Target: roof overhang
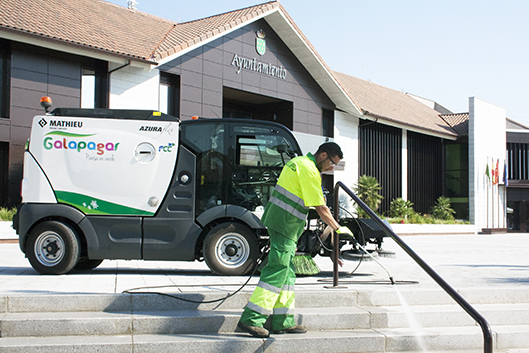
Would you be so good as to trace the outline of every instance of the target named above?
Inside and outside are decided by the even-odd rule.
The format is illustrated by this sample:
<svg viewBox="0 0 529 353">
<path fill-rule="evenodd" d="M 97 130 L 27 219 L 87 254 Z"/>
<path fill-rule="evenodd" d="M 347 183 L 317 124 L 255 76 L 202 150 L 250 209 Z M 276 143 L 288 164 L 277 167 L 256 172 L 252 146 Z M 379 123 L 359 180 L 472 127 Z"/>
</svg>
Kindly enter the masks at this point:
<svg viewBox="0 0 529 353">
<path fill-rule="evenodd" d="M 158 65 L 162 65 L 217 39 L 261 19 L 264 19 L 289 48 L 332 101 L 333 101 L 337 108 L 357 117 L 361 117 L 363 115 L 361 110 L 346 93 L 334 77 L 327 66 L 299 31 L 288 18 L 281 8 L 281 6 L 273 9 L 231 28 L 221 33 L 202 40 L 195 44 L 177 52 L 158 61 Z"/>
<path fill-rule="evenodd" d="M 363 114 L 361 110 L 347 94 L 336 80 L 326 65 L 308 42 L 286 17 L 285 13 L 279 8 L 275 11 L 269 14 L 264 18 L 267 22 L 294 54 L 302 64 L 335 104 L 337 108 L 342 110 L 357 117 L 361 117 Z"/>
<path fill-rule="evenodd" d="M 460 137 L 455 134 L 444 134 L 431 130 L 412 125 L 401 123 L 394 120 L 383 117 L 377 116 L 376 114 L 372 114 L 366 111 L 365 114 L 362 118 L 373 122 L 377 122 L 383 124 L 397 128 L 418 133 L 425 135 L 441 138 L 455 141 Z"/>
<path fill-rule="evenodd" d="M 58 51 L 96 59 L 118 64 L 123 64 L 131 62 L 131 66 L 140 67 L 146 69 L 150 68 L 152 65 L 156 65 L 158 63 L 152 61 L 143 59 L 136 57 L 112 52 L 101 49 L 86 46 L 66 41 L 62 41 L 55 38 L 51 38 L 38 34 L 28 33 L 23 31 L 4 27 L 0 27 L 0 37 L 10 40 L 22 43 L 36 46 Z"/>
</svg>

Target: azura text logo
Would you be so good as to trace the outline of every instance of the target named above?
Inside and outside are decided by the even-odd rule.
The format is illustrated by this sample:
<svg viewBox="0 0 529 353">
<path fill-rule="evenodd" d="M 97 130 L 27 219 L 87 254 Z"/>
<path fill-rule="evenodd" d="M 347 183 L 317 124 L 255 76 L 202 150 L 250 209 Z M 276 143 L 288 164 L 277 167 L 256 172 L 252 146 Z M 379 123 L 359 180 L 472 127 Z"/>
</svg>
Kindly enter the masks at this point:
<svg viewBox="0 0 529 353">
<path fill-rule="evenodd" d="M 141 126 L 139 129 L 139 131 L 156 132 L 163 132 L 162 127 L 156 126 Z"/>
<path fill-rule="evenodd" d="M 160 133 L 167 133 L 168 135 L 172 135 L 174 130 L 171 123 L 166 124 L 168 125 L 160 126 L 141 126 L 139 129 L 140 132 L 148 132 L 153 133 L 151 132 Z"/>
<path fill-rule="evenodd" d="M 70 150 L 80 152 L 84 150 L 88 150 L 97 151 L 97 155 L 102 155 L 107 151 L 117 151 L 120 142 L 107 142 L 93 141 L 92 138 L 95 134 L 84 135 L 55 131 L 57 132 L 51 132 L 45 135 L 46 136 L 43 141 L 43 145 L 46 150 L 59 149 Z"/>
</svg>

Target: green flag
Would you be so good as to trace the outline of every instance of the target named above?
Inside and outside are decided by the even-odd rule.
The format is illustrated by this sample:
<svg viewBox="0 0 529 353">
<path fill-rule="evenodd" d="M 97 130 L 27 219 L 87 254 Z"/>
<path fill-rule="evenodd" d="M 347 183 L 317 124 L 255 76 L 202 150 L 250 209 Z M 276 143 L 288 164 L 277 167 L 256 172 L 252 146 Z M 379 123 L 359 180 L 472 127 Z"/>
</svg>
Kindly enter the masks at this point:
<svg viewBox="0 0 529 353">
<path fill-rule="evenodd" d="M 490 175 L 489 166 L 487 162 L 486 170 L 485 173 L 488 178 L 489 182 L 490 180 Z"/>
</svg>

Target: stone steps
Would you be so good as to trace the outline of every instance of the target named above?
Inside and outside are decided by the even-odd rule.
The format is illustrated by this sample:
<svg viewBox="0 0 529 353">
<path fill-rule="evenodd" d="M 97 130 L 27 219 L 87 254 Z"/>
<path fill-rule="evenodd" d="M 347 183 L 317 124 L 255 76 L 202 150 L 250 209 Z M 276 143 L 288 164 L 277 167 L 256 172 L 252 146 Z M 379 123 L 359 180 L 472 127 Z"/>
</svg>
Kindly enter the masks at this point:
<svg viewBox="0 0 529 353">
<path fill-rule="evenodd" d="M 152 334 L 228 333 L 235 331 L 237 323 L 242 311 L 238 309 L 226 309 L 224 310 L 186 310 L 164 311 L 106 312 L 61 312 L 9 313 L 4 315 L 0 323 L 0 337 L 26 337 L 31 336 L 40 337 L 57 336 Z M 348 308 L 297 308 L 297 321 L 311 330 L 371 329 L 392 329 L 411 327 L 407 315 L 398 307 L 352 307 Z M 422 328 L 458 326 L 474 326 L 474 321 L 457 305 L 433 305 L 429 306 L 413 306 L 413 315 Z M 510 325 L 529 325 L 529 304 L 483 304 L 474 306 L 487 320 L 491 326 Z"/>
<path fill-rule="evenodd" d="M 340 330 L 312 331 L 302 335 L 273 335 L 267 339 L 257 339 L 241 333 L 161 335 L 154 334 L 144 335 L 35 337 L 0 338 L 0 350 L 4 353 L 31 353 L 36 352 L 43 353 L 92 352 L 157 352 L 201 353 L 216 352 L 298 352 L 302 353 L 313 352 L 424 352 L 411 329 L 390 329 L 382 330 L 356 329 L 354 330 Z M 449 327 L 447 328 L 426 328 L 421 339 L 428 352 L 483 352 L 483 344 L 480 329 L 476 327 Z M 503 328 L 501 333 L 495 333 L 495 345 L 494 352 L 529 352 L 527 348 L 528 327 L 516 327 Z M 513 343 L 526 345 L 517 348 Z M 504 346 L 511 343 L 509 347 Z"/>
<path fill-rule="evenodd" d="M 152 294 L 0 296 L 0 352 L 7 352 L 96 352 L 219 352 L 224 351 L 249 352 L 422 352 L 420 341 L 431 352 L 483 352 L 483 335 L 479 326 L 441 290 L 409 287 L 399 289 L 419 325 L 418 331 L 411 329 L 408 319 L 394 288 L 388 286 L 371 290 L 297 291 L 297 321 L 307 326 L 310 332 L 302 335 L 272 335 L 267 339 L 255 339 L 244 333 L 234 332 L 241 312 L 251 293 L 240 293 L 222 302 L 194 304 Z M 529 289 L 478 288 L 461 291 L 463 295 L 489 322 L 493 330 L 495 352 L 514 352 L 529 349 Z M 218 293 L 182 294 L 178 297 L 206 301 L 226 296 Z M 421 341 L 417 337 L 417 333 L 421 333 Z"/>
</svg>

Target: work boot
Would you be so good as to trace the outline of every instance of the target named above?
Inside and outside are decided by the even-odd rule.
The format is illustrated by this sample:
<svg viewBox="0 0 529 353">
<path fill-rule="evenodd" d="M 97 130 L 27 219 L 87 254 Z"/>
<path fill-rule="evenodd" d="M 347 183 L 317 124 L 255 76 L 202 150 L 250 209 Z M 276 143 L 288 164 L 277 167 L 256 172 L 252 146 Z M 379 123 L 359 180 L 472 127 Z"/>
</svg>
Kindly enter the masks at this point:
<svg viewBox="0 0 529 353">
<path fill-rule="evenodd" d="M 276 334 L 280 334 L 295 333 L 297 334 L 306 333 L 307 331 L 306 327 L 302 325 L 295 325 L 288 328 L 280 330 L 274 330 L 273 333 Z"/>
<path fill-rule="evenodd" d="M 243 331 L 244 331 L 250 334 L 255 337 L 261 338 L 265 338 L 269 337 L 269 331 L 263 327 L 251 326 L 239 321 L 237 327 Z"/>
</svg>

